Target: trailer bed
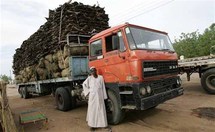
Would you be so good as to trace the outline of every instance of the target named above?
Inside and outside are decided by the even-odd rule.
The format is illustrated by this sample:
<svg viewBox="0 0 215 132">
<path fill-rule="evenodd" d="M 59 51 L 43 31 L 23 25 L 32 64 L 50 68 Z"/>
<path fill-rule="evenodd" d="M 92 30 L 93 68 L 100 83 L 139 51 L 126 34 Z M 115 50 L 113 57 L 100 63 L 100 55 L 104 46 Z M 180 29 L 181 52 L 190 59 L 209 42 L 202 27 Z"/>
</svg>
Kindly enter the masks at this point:
<svg viewBox="0 0 215 132">
<path fill-rule="evenodd" d="M 191 58 L 186 59 L 182 60 L 179 60 L 178 63 L 178 67 L 193 67 L 207 65 L 215 64 L 215 55 L 210 55 L 212 56 L 206 56 Z"/>
<path fill-rule="evenodd" d="M 43 80 L 39 80 L 30 82 L 22 83 L 18 84 L 18 90 L 21 96 L 21 97 L 26 98 L 30 97 L 29 94 L 42 94 L 46 95 L 51 93 L 52 92 L 54 88 L 61 86 L 61 87 L 65 86 L 65 84 L 69 85 L 72 83 L 79 83 L 86 79 L 88 76 L 88 70 L 89 72 L 88 63 L 88 57 L 86 56 L 70 56 L 69 59 L 69 73 L 68 77 L 62 77 L 49 79 Z"/>
<path fill-rule="evenodd" d="M 211 94 L 215 94 L 215 55 L 211 55 L 209 56 L 205 56 L 193 58 L 183 59 L 185 60 L 179 60 L 178 63 L 179 73 L 181 74 L 186 73 L 187 75 L 187 79 L 189 82 L 192 74 L 193 73 L 199 73 L 199 77 L 201 78 L 201 82 L 202 86 L 207 93 Z"/>
</svg>

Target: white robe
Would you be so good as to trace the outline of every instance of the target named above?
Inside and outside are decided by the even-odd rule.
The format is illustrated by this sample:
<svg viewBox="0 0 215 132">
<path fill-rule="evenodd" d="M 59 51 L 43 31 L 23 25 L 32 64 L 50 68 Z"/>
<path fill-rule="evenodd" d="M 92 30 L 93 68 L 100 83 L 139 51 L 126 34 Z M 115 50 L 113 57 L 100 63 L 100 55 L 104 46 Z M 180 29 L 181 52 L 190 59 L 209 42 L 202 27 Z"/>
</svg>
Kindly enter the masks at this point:
<svg viewBox="0 0 215 132">
<path fill-rule="evenodd" d="M 83 82 L 83 87 L 85 96 L 87 96 L 89 94 L 88 106 L 87 115 L 86 121 L 87 120 L 89 126 L 92 127 L 106 127 L 108 126 L 107 121 L 106 109 L 105 106 L 104 99 L 107 99 L 107 94 L 105 89 L 104 80 L 102 76 L 98 75 L 98 77 L 96 78 L 91 75 Z"/>
</svg>

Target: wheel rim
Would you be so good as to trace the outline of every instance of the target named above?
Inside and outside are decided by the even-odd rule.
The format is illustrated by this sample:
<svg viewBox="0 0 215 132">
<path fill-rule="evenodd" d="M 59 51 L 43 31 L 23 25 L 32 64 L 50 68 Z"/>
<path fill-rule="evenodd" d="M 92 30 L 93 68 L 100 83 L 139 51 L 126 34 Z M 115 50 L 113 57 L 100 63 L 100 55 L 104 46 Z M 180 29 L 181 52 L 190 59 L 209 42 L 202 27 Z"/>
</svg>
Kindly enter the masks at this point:
<svg viewBox="0 0 215 132">
<path fill-rule="evenodd" d="M 209 75 L 206 79 L 206 83 L 207 85 L 210 89 L 214 89 L 215 91 L 215 75 Z"/>
</svg>

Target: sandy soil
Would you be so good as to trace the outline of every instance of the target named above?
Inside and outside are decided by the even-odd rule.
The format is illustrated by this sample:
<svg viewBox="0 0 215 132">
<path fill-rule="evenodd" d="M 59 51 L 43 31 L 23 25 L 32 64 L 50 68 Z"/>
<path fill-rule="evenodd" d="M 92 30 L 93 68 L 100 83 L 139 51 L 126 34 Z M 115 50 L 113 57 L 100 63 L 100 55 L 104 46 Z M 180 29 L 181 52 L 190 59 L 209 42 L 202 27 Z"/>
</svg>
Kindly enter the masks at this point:
<svg viewBox="0 0 215 132">
<path fill-rule="evenodd" d="M 185 75 L 181 76 L 183 82 L 183 86 L 185 90 L 184 95 L 168 101 L 158 106 L 154 109 L 152 109 L 145 111 L 132 111 L 126 112 L 126 116 L 122 123 L 118 125 L 111 126 L 113 132 L 127 132 L 158 131 L 184 131 L 188 132 L 191 131 L 200 131 L 211 132 L 215 131 L 215 95 L 210 95 L 205 93 L 205 91 L 201 88 L 200 81 L 197 74 L 196 74 L 191 77 L 191 81 L 187 83 Z M 27 132 L 80 132 L 90 131 L 85 120 L 86 117 L 87 105 L 85 104 L 80 105 L 79 107 L 73 110 L 66 112 L 62 112 L 55 109 L 55 105 L 54 98 L 51 96 L 38 97 L 29 99 L 21 99 L 16 90 L 18 89 L 10 87 L 8 90 L 9 101 L 14 115 L 15 121 L 20 131 L 23 129 Z M 47 116 L 49 121 L 48 124 L 40 123 L 30 124 L 23 126 L 19 125 L 18 117 L 20 112 L 29 110 L 33 109 L 39 110 Z M 205 107 L 207 109 L 206 113 L 198 113 L 198 112 L 202 112 L 197 108 L 203 108 L 203 112 Z M 96 130 L 99 131 L 106 131 L 104 130 Z"/>
</svg>

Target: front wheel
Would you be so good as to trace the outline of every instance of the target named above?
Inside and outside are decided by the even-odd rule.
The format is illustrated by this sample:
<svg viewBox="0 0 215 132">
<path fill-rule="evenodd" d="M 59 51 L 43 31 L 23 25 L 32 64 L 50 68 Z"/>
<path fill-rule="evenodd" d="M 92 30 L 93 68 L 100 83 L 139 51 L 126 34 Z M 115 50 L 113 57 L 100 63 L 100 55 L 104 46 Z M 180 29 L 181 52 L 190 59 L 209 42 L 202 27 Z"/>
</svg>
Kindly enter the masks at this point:
<svg viewBox="0 0 215 132">
<path fill-rule="evenodd" d="M 111 124 L 115 124 L 113 125 L 119 124 L 122 120 L 124 116 L 124 111 L 121 109 L 120 100 L 117 96 L 116 93 L 110 90 L 108 90 L 107 93 L 108 93 L 108 97 L 109 97 L 107 101 L 107 113 L 108 123 Z"/>
<path fill-rule="evenodd" d="M 210 94 L 215 94 L 215 68 L 211 69 L 210 69 L 203 73 L 202 77 L 201 78 L 201 82 L 202 86 L 204 89 L 204 90 Z"/>
</svg>

